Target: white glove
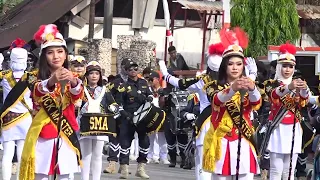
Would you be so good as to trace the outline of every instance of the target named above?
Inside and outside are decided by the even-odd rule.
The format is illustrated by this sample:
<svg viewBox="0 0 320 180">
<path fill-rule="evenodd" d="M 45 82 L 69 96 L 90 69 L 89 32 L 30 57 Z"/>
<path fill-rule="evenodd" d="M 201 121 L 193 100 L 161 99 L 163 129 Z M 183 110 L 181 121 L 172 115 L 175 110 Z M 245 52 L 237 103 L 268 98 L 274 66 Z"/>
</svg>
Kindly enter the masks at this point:
<svg viewBox="0 0 320 180">
<path fill-rule="evenodd" d="M 112 112 L 113 113 L 117 113 L 119 111 L 117 107 L 114 105 L 112 104 L 108 106 L 108 110 Z"/>
<path fill-rule="evenodd" d="M 120 117 L 120 113 L 118 113 L 113 116 L 115 120 L 116 119 L 119 117 Z"/>
<path fill-rule="evenodd" d="M 168 73 L 166 65 L 164 60 L 159 60 L 158 65 L 159 63 L 160 70 L 164 77 L 165 76 L 166 76 L 170 73 Z"/>
<path fill-rule="evenodd" d="M 245 68 L 249 71 L 246 71 L 246 76 L 248 76 L 251 80 L 255 81 L 255 80 L 257 76 L 257 66 L 254 58 L 250 57 L 249 56 L 246 60 L 246 64 Z"/>
<path fill-rule="evenodd" d="M 187 113 L 189 114 L 186 114 L 186 119 L 188 120 L 192 120 L 196 119 L 196 118 L 195 114 L 191 113 Z"/>
</svg>

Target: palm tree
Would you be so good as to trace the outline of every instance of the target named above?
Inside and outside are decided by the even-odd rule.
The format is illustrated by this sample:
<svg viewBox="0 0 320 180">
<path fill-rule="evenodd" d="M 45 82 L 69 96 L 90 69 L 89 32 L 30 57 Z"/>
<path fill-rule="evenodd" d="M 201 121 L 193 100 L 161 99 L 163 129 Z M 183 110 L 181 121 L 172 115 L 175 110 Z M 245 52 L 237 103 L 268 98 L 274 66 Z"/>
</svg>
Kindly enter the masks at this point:
<svg viewBox="0 0 320 180">
<path fill-rule="evenodd" d="M 296 5 L 295 0 L 233 0 L 234 5 L 231 11 L 231 27 L 239 26 L 245 30 L 248 33 L 250 41 L 249 42 L 249 46 L 245 53 L 247 56 L 251 56 L 255 57 L 259 56 L 263 56 L 267 54 L 267 49 L 268 45 L 279 45 L 289 40 L 291 43 L 295 43 L 300 37 L 299 18 L 296 9 Z"/>
</svg>

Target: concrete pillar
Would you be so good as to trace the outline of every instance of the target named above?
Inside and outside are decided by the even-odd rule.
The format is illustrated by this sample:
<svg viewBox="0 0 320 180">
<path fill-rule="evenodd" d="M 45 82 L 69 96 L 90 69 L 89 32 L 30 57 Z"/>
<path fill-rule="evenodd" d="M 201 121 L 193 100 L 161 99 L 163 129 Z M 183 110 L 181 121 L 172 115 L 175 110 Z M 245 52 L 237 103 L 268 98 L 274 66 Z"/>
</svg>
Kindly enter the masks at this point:
<svg viewBox="0 0 320 180">
<path fill-rule="evenodd" d="M 149 66 L 154 67 L 155 67 L 155 64 L 156 60 L 153 51 L 156 47 L 156 43 L 152 41 L 148 40 L 144 40 L 140 39 L 142 38 L 141 36 L 123 35 L 119 35 L 118 38 L 118 42 L 119 48 L 117 54 L 117 64 L 118 72 L 121 72 L 121 60 L 124 58 L 130 58 L 134 61 L 138 63 L 141 72 L 145 67 Z"/>
<path fill-rule="evenodd" d="M 105 76 L 109 76 L 111 73 L 111 69 L 112 45 L 112 41 L 111 39 L 104 38 L 100 39 L 93 39 L 92 42 L 89 42 L 88 51 L 89 62 L 95 60 L 99 62 L 103 69 L 105 69 Z"/>
<path fill-rule="evenodd" d="M 224 18 L 223 23 L 224 21 L 223 27 L 228 28 L 230 28 L 231 19 L 230 10 L 230 0 L 223 0 L 223 10 Z"/>
</svg>

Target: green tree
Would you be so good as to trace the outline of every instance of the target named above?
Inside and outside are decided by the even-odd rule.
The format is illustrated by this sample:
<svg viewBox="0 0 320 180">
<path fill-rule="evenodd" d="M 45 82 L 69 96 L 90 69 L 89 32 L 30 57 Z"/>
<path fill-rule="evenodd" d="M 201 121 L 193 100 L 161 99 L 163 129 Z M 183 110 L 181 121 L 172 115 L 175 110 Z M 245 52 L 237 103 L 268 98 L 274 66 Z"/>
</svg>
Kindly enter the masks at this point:
<svg viewBox="0 0 320 180">
<path fill-rule="evenodd" d="M 267 55 L 267 49 L 268 45 L 279 45 L 289 40 L 292 44 L 293 43 L 297 42 L 300 38 L 299 17 L 296 10 L 296 4 L 294 0 L 233 0 L 234 5 L 231 11 L 231 27 L 239 26 L 247 32 L 249 37 L 249 45 L 245 52 L 246 55 L 255 57 Z"/>
<path fill-rule="evenodd" d="M 23 1 L 24 0 L 0 0 L 0 7 L 1 15 L 5 14 L 5 13 L 15 6 Z"/>
</svg>

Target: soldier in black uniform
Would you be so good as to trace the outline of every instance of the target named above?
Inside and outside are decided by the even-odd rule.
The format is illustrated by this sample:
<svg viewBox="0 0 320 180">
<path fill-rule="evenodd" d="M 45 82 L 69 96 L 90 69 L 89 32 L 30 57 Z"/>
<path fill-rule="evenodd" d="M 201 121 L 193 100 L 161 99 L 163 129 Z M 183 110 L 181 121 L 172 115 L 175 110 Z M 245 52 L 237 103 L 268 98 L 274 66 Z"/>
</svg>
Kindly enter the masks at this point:
<svg viewBox="0 0 320 180">
<path fill-rule="evenodd" d="M 129 156 L 131 143 L 133 139 L 136 128 L 134 124 L 132 119 L 134 115 L 134 112 L 136 112 L 140 106 L 146 102 L 152 102 L 153 98 L 147 81 L 138 77 L 138 66 L 134 61 L 130 61 L 124 66 L 128 76 L 128 81 L 120 85 L 118 89 L 117 100 L 123 109 L 120 108 L 120 112 L 123 117 L 120 128 L 120 158 L 119 157 L 120 165 L 121 179 L 128 179 L 128 174 Z M 139 157 L 137 158 L 138 166 L 136 173 L 136 176 L 146 179 L 150 179 L 149 178 L 145 171 L 145 165 L 147 162 L 147 156 L 149 149 L 149 138 L 146 133 L 138 133 L 139 143 Z"/>
<path fill-rule="evenodd" d="M 103 172 L 106 173 L 116 173 L 116 164 L 118 161 L 118 156 L 120 148 L 119 139 L 119 135 L 117 137 L 109 136 L 109 146 L 108 153 L 109 151 L 108 158 L 109 163 L 108 165 L 104 170 Z M 124 68 L 126 63 L 127 63 L 131 60 L 127 58 L 126 58 L 122 60 L 121 65 L 121 74 L 125 75 L 125 77 L 123 77 L 119 74 L 114 77 L 114 78 L 109 80 L 109 83 L 107 83 L 107 86 L 110 90 L 112 94 L 116 101 L 117 101 L 116 96 L 117 96 L 118 88 L 121 84 L 122 84 L 127 80 L 126 73 L 125 69 Z M 123 117 L 121 116 L 116 119 L 117 125 L 117 133 L 118 135 L 120 131 L 120 122 L 122 121 Z M 120 104 L 119 103 L 119 102 L 116 103 Z"/>
</svg>

